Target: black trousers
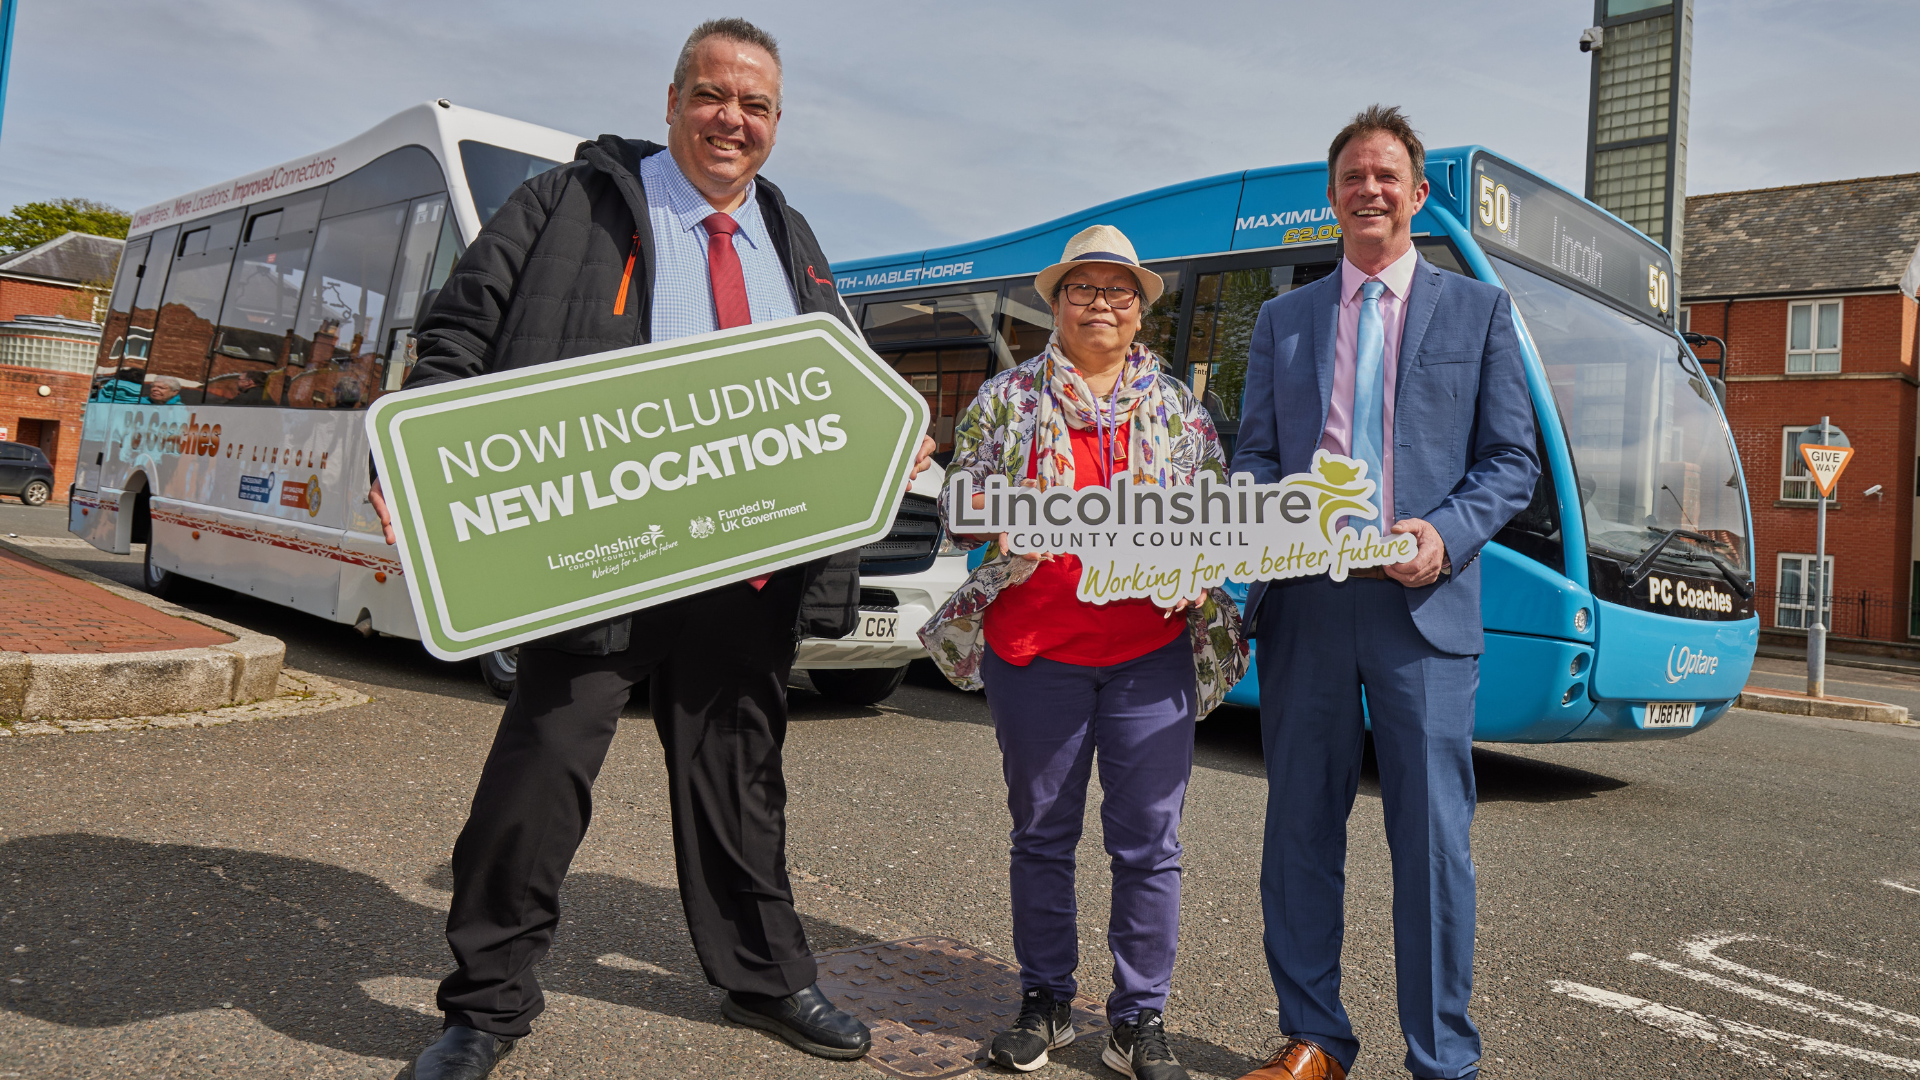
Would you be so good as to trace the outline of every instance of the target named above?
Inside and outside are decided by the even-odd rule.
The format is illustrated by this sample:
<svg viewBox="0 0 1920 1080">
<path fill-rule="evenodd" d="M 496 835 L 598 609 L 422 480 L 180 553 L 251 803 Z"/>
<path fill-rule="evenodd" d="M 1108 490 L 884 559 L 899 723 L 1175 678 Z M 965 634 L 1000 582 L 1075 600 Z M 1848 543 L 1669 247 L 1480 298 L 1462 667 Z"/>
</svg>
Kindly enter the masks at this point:
<svg viewBox="0 0 1920 1080">
<path fill-rule="evenodd" d="M 441 984 L 437 1001 L 448 1022 L 511 1038 L 524 1037 L 545 1003 L 532 969 L 551 947 L 561 884 L 591 819 L 591 789 L 635 683 L 651 678 L 651 708 L 666 759 L 679 887 L 691 936 L 709 982 L 732 992 L 780 997 L 813 984 L 816 968 L 793 903 L 784 854 L 786 788 L 780 760 L 788 717 L 785 684 L 796 648 L 792 630 L 801 592 L 798 572 L 776 575 L 760 592 L 740 583 L 635 614 L 629 649 L 597 658 L 526 646 L 519 654 L 518 676 L 452 858 L 454 890 L 446 934 L 459 968 Z"/>
</svg>

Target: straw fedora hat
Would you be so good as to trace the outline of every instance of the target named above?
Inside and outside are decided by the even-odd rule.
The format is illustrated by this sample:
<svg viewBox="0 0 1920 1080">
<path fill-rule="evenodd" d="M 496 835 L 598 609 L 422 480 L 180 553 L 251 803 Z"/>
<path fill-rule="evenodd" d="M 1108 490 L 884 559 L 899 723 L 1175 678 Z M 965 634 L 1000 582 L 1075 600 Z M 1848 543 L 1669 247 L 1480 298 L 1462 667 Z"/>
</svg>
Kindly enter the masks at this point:
<svg viewBox="0 0 1920 1080">
<path fill-rule="evenodd" d="M 1108 225 L 1094 225 L 1075 235 L 1066 244 L 1061 261 L 1042 270 L 1033 281 L 1035 289 L 1051 303 L 1057 282 L 1070 270 L 1081 265 L 1104 262 L 1124 267 L 1139 281 L 1148 306 L 1157 301 L 1163 293 L 1165 286 L 1162 277 L 1139 264 L 1133 245 L 1119 229 Z"/>
</svg>

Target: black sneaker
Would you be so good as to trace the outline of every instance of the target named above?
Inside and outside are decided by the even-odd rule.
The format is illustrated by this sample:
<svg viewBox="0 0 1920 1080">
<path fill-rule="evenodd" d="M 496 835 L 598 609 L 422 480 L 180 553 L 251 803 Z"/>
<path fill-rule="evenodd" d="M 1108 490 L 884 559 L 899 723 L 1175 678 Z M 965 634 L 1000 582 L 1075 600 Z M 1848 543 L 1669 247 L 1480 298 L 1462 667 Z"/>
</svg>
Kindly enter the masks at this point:
<svg viewBox="0 0 1920 1080">
<path fill-rule="evenodd" d="M 1178 1062 L 1168 1046 L 1162 1015 L 1158 1010 L 1143 1009 L 1130 1021 L 1114 1025 L 1102 1056 L 1102 1063 L 1134 1080 L 1189 1080 L 1189 1074 Z"/>
<path fill-rule="evenodd" d="M 1048 1051 L 1069 1045 L 1077 1036 L 1071 1022 L 1071 1001 L 1057 1000 L 1049 990 L 1042 988 L 1028 991 L 1024 994 L 1020 1013 L 1013 1026 L 995 1036 L 990 1051 L 990 1060 L 997 1065 L 1023 1072 L 1039 1069 L 1048 1063 Z"/>
</svg>

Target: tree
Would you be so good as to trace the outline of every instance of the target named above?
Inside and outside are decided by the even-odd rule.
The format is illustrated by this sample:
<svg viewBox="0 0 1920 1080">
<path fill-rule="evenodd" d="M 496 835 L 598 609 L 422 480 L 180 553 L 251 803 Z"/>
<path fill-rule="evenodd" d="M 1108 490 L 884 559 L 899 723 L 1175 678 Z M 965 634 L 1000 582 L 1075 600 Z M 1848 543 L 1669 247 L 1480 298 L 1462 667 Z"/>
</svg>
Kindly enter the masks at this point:
<svg viewBox="0 0 1920 1080">
<path fill-rule="evenodd" d="M 0 217 L 0 251 L 20 251 L 48 241 L 70 231 L 124 239 L 130 225 L 130 215 L 114 207 L 85 198 L 64 198 L 51 201 L 37 201 L 15 206 L 9 214 Z"/>
</svg>

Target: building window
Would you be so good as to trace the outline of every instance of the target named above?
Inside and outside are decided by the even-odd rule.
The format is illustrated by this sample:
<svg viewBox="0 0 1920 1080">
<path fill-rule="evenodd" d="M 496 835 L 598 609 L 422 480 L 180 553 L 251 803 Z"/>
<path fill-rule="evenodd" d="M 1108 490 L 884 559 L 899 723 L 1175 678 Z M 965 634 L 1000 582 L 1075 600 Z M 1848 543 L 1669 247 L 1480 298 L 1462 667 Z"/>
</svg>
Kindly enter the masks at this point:
<svg viewBox="0 0 1920 1080">
<path fill-rule="evenodd" d="M 1841 368 L 1840 340 L 1842 303 L 1838 299 L 1790 304 L 1789 311 L 1787 373 L 1838 372 Z"/>
<path fill-rule="evenodd" d="M 1678 329 L 1683 333 L 1690 332 L 1690 307 L 1683 306 L 1678 309 Z"/>
<path fill-rule="evenodd" d="M 1817 494 L 1816 484 L 1806 467 L 1800 448 L 1804 444 L 1821 444 L 1819 425 L 1783 428 L 1782 484 L 1780 497 L 1782 501 L 1814 501 Z M 1850 442 L 1844 432 L 1836 426 L 1828 424 L 1826 444 L 1833 446 L 1850 446 Z M 1827 497 L 1829 504 L 1837 503 L 1837 487 L 1835 493 Z"/>
<path fill-rule="evenodd" d="M 1811 554 L 1779 554 L 1776 600 L 1775 627 L 1806 629 L 1812 625 L 1815 592 L 1824 593 L 1824 624 L 1830 628 L 1832 623 L 1831 608 L 1833 592 L 1833 557 L 1829 555 L 1824 562 L 1824 589 L 1815 581 L 1814 558 Z"/>
</svg>

